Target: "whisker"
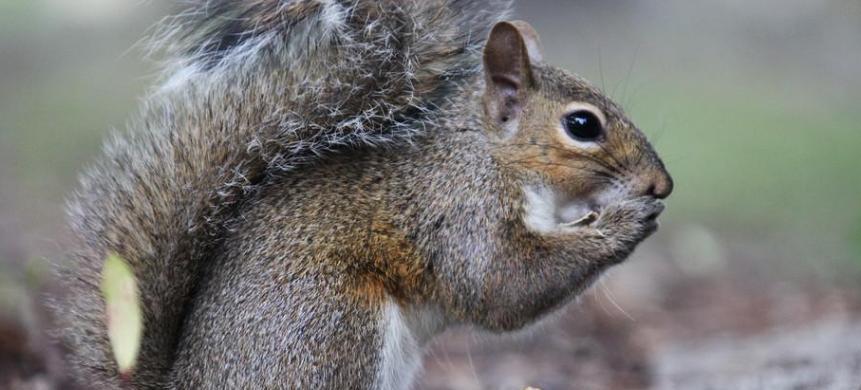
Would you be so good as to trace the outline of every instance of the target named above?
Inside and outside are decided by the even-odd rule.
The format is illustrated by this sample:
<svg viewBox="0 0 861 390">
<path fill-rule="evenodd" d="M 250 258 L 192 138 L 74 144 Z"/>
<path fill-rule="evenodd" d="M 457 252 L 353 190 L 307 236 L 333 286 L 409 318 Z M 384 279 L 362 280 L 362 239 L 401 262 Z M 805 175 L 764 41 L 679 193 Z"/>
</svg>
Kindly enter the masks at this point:
<svg viewBox="0 0 861 390">
<path fill-rule="evenodd" d="M 525 165 L 529 164 L 547 166 L 558 166 L 585 171 L 594 174 L 604 180 L 600 181 L 612 184 L 621 179 L 609 172 L 603 170 L 582 166 L 578 166 L 560 163 L 544 162 L 536 162 L 530 159 L 539 156 L 530 156 L 523 159 L 506 162 L 501 166 L 518 165 Z"/>
<path fill-rule="evenodd" d="M 598 145 L 600 149 L 606 153 L 606 154 L 615 165 L 616 163 L 616 168 L 623 176 L 627 174 L 633 173 L 629 170 L 627 165 L 623 163 L 618 159 L 617 160 L 616 156 L 604 145 L 600 143 Z"/>
<path fill-rule="evenodd" d="M 605 93 L 607 93 L 605 79 L 603 70 L 602 59 L 601 50 L 602 49 L 598 48 L 598 64 L 599 72 L 601 83 L 601 90 Z"/>
<path fill-rule="evenodd" d="M 593 162 L 601 166 L 611 172 L 623 176 L 628 172 L 622 169 L 619 169 L 611 164 L 589 155 L 584 154 L 578 156 Z M 545 147 L 565 152 L 568 152 L 569 150 L 562 147 L 556 145 L 536 143 L 521 143 L 519 144 L 512 144 L 496 146 L 494 148 L 516 147 L 529 146 L 534 146 Z"/>
<path fill-rule="evenodd" d="M 632 60 L 628 68 L 622 93 L 621 99 L 623 103 L 627 106 L 629 102 L 628 89 L 631 82 L 631 78 L 637 61 L 639 52 L 642 46 L 642 43 L 639 43 L 635 48 Z"/>
<path fill-rule="evenodd" d="M 598 280 L 598 284 L 605 297 L 615 308 L 631 321 L 634 322 L 637 320 L 625 310 L 621 306 L 617 301 L 615 297 L 609 287 L 605 283 L 603 278 Z"/>
<path fill-rule="evenodd" d="M 646 156 L 646 153 L 641 153 L 638 153 L 638 157 L 636 163 L 632 164 L 635 166 L 640 166 Z"/>
</svg>

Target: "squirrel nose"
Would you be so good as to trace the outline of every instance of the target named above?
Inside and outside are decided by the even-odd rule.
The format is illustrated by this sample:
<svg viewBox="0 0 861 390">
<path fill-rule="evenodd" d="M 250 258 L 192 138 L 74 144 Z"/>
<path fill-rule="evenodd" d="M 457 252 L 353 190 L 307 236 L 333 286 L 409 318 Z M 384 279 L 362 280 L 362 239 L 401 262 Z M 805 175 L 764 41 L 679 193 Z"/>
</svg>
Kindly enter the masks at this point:
<svg viewBox="0 0 861 390">
<path fill-rule="evenodd" d="M 674 185 L 672 178 L 664 169 L 654 169 L 643 175 L 639 193 L 642 196 L 652 196 L 659 199 L 663 199 L 668 197 L 672 193 Z"/>
</svg>

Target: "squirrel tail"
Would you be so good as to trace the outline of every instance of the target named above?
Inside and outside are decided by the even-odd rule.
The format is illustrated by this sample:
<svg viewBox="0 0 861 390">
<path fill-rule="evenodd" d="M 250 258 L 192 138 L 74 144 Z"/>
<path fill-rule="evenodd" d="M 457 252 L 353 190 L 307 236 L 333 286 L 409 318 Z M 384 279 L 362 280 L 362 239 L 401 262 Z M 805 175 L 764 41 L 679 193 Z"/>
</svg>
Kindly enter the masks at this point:
<svg viewBox="0 0 861 390">
<path fill-rule="evenodd" d="M 108 253 L 117 253 L 129 263 L 138 282 L 144 322 L 143 342 L 130 384 L 136 388 L 166 387 L 184 315 L 200 273 L 242 203 L 269 175 L 298 167 L 320 156 L 354 146 L 407 142 L 444 100 L 480 68 L 480 48 L 493 25 L 508 15 L 510 0 L 256 0 L 252 1 L 200 0 L 170 22 L 161 40 L 168 53 L 164 83 L 147 99 L 139 117 L 125 134 L 113 136 L 105 145 L 105 155 L 82 174 L 79 191 L 69 200 L 68 216 L 75 243 L 56 268 L 65 293 L 53 302 L 60 327 L 59 335 L 70 351 L 70 361 L 87 384 L 99 388 L 120 388 L 120 380 L 107 338 L 104 304 L 99 288 L 102 266 Z"/>
</svg>

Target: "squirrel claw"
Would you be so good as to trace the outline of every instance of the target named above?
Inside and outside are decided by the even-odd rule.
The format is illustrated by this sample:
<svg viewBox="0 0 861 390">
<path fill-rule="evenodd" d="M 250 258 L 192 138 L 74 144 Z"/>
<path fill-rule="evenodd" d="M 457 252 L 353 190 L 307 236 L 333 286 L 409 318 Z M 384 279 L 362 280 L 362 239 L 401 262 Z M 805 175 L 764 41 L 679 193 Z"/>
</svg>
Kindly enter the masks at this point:
<svg viewBox="0 0 861 390">
<path fill-rule="evenodd" d="M 590 212 L 578 219 L 574 221 L 563 223 L 562 225 L 566 227 L 580 227 L 589 225 L 598 220 L 598 214 L 594 211 L 590 211 Z"/>
</svg>

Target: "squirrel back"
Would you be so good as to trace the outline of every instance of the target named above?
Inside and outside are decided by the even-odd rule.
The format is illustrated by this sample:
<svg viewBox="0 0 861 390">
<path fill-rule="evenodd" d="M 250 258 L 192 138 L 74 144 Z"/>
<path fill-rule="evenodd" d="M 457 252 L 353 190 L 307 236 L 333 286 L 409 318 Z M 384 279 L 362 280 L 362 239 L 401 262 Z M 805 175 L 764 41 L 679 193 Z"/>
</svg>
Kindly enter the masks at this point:
<svg viewBox="0 0 861 390">
<path fill-rule="evenodd" d="M 106 143 L 104 156 L 86 170 L 68 206 L 69 222 L 76 244 L 56 267 L 67 294 L 54 302 L 61 335 L 79 375 L 95 388 L 120 388 L 117 369 L 110 352 L 105 325 L 104 303 L 98 288 L 103 262 L 109 253 L 117 253 L 130 263 L 138 281 L 143 310 L 144 334 L 132 385 L 141 388 L 165 388 L 187 307 L 205 266 L 243 202 L 269 177 L 314 162 L 321 156 L 360 146 L 390 145 L 410 142 L 449 95 L 481 70 L 480 51 L 492 26 L 509 14 L 509 1 L 435 0 L 410 1 L 260 0 L 242 2 L 219 0 L 194 2 L 189 10 L 172 20 L 162 39 L 170 55 L 164 83 L 145 102 L 141 114 L 125 134 L 115 135 Z"/>
</svg>

